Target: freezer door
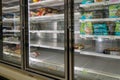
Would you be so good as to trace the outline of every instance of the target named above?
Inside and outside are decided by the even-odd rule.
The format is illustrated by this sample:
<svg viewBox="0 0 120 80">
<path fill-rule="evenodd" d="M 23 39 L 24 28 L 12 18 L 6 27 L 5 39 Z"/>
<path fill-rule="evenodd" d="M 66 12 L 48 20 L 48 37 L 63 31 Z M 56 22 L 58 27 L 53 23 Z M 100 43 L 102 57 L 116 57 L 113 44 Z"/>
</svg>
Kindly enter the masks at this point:
<svg viewBox="0 0 120 80">
<path fill-rule="evenodd" d="M 21 54 L 22 56 L 21 49 L 21 32 L 20 17 L 20 1 L 18 0 L 2 0 L 2 20 L 1 35 L 1 47 L 2 51 L 1 58 L 4 62 L 15 65 L 21 65 Z"/>
<path fill-rule="evenodd" d="M 74 64 L 75 62 L 74 69 L 74 80 L 119 80 L 120 78 L 120 37 L 120 21 L 119 23 L 120 17 L 119 11 L 120 9 L 120 0 L 83 0 L 79 3 L 74 3 L 74 8 L 75 6 L 74 13 L 79 12 L 80 14 L 79 18 L 78 20 L 75 16 L 75 20 L 74 31 L 79 31 L 79 33 L 78 34 L 74 34 L 75 43 L 74 44 Z"/>
<path fill-rule="evenodd" d="M 28 21 L 28 28 L 29 46 L 29 51 L 27 55 L 28 55 L 28 62 L 27 60 L 29 71 L 31 68 L 32 72 L 34 69 L 34 72 L 52 75 L 62 77 L 64 77 L 64 42 L 64 1 L 62 0 L 29 0 L 28 7 L 28 16 L 29 14 Z"/>
</svg>

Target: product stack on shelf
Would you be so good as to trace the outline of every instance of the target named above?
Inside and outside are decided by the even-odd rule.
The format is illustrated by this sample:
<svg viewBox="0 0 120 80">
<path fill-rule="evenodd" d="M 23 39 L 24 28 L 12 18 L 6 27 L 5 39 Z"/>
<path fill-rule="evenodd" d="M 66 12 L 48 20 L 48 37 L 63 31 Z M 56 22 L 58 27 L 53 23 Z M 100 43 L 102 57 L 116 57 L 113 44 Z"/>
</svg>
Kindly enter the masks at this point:
<svg viewBox="0 0 120 80">
<path fill-rule="evenodd" d="M 104 22 L 100 21 L 101 22 L 97 21 L 99 22 L 91 22 L 81 23 L 80 32 L 80 34 L 84 34 L 97 35 L 118 35 L 119 37 L 120 33 L 120 30 L 119 25 L 120 27 L 120 22 L 118 21 L 113 22 L 111 21 L 112 22 L 108 21 Z M 114 4 L 116 5 L 112 4 L 114 5 L 104 6 L 106 8 L 102 10 L 89 11 L 85 11 L 83 12 L 81 17 L 80 18 L 81 20 L 92 19 L 90 20 L 95 19 L 99 19 L 104 18 L 102 19 L 107 18 L 119 18 L 120 16 L 120 5 L 118 4 Z M 87 4 L 85 5 L 90 4 L 91 4 L 99 2 L 105 2 L 105 0 L 82 0 L 82 4 Z M 116 2 L 120 0 L 118 0 L 111 0 L 108 2 Z"/>
<path fill-rule="evenodd" d="M 80 5 L 80 10 L 81 8 L 80 12 L 81 16 L 80 17 L 80 37 L 86 39 L 84 40 L 91 39 L 95 40 L 94 43 L 95 46 L 91 46 L 92 50 L 91 48 L 90 50 L 94 51 L 95 50 L 93 50 L 95 47 L 96 49 L 95 51 L 98 52 L 104 53 L 105 54 L 120 55 L 120 48 L 117 46 L 106 46 L 110 44 L 107 44 L 107 41 L 105 44 L 107 45 L 104 45 L 104 49 L 102 49 L 103 46 L 102 41 L 104 41 L 104 42 L 108 40 L 114 40 L 116 44 L 118 37 L 120 36 L 120 6 L 119 4 L 120 0 L 82 0 L 82 1 Z M 90 49 L 86 49 L 85 43 L 83 43 L 81 44 L 85 47 L 80 49 L 85 50 L 86 50 L 90 51 L 88 50 Z M 102 47 L 100 47 L 101 46 L 97 44 L 100 43 Z M 97 49 L 96 47 L 97 47 L 98 47 Z M 101 40 L 101 43 L 100 42 Z"/>
</svg>

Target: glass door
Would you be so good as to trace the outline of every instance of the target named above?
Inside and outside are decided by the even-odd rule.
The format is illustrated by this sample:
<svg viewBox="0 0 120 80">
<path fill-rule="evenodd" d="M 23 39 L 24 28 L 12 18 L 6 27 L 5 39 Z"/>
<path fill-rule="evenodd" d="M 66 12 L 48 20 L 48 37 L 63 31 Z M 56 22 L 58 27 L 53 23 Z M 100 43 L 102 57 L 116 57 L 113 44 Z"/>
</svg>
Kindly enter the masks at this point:
<svg viewBox="0 0 120 80">
<path fill-rule="evenodd" d="M 21 64 L 21 42 L 20 44 L 21 39 L 21 35 L 20 31 L 21 33 L 20 20 L 20 1 L 18 0 L 2 0 L 2 32 L 3 46 L 2 45 L 3 49 L 2 60 L 7 63 L 12 64 L 22 65 Z"/>
<path fill-rule="evenodd" d="M 29 17 L 28 24 L 29 43 L 28 64 L 29 69 L 34 70 L 36 72 L 46 74 L 46 73 L 49 74 L 61 77 L 64 77 L 64 1 L 62 0 L 29 0 L 28 7 L 29 7 L 28 12 Z"/>
<path fill-rule="evenodd" d="M 75 22 L 74 29 L 75 30 L 74 32 L 78 31 L 80 33 L 76 34 L 73 35 L 75 35 L 74 52 L 74 61 L 75 65 L 74 66 L 74 71 L 75 75 L 74 76 L 74 80 L 119 80 L 120 78 L 120 37 L 120 0 L 81 0 L 81 2 L 77 4 L 77 3 L 74 2 L 74 10 L 75 14 L 77 12 L 81 15 L 77 16 L 80 18 L 74 18 Z M 78 0 L 74 0 L 76 1 Z"/>
</svg>

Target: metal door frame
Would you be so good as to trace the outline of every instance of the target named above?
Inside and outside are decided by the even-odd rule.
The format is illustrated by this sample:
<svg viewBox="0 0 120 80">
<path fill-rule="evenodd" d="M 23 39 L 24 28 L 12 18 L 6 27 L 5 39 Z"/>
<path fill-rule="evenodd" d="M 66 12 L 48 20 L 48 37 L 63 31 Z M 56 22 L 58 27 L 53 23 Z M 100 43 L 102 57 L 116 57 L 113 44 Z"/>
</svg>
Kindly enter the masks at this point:
<svg viewBox="0 0 120 80">
<path fill-rule="evenodd" d="M 65 34 L 66 32 L 65 36 L 67 36 L 65 41 L 67 41 L 67 45 L 66 50 L 67 48 L 66 52 L 67 51 L 65 54 L 65 56 L 66 62 L 65 60 L 66 64 L 66 79 L 64 80 L 74 80 L 74 46 L 73 48 L 74 44 L 74 0 L 65 0 L 65 4 L 66 2 L 65 7 L 65 12 L 66 10 L 65 15 L 65 21 L 66 25 L 65 23 L 66 26 L 64 26 L 68 28 L 65 28 Z"/>
<path fill-rule="evenodd" d="M 64 56 L 65 54 L 64 58 L 65 66 L 64 65 L 65 71 L 65 77 L 63 78 L 50 74 L 45 73 L 43 72 L 37 71 L 33 69 L 30 68 L 28 63 L 29 59 L 29 53 L 28 55 L 29 51 L 29 36 L 28 25 L 29 27 L 28 20 L 29 20 L 28 13 L 28 0 L 24 0 L 24 5 L 25 5 L 24 7 L 25 11 L 24 9 L 25 13 L 24 11 L 25 15 L 24 17 L 25 23 L 24 38 L 24 60 L 23 58 L 24 62 L 25 70 L 30 72 L 38 74 L 49 77 L 62 80 L 73 80 L 74 68 L 73 70 L 74 66 L 74 63 L 73 65 L 74 59 L 73 60 L 74 56 L 73 54 L 74 50 L 73 46 L 74 40 L 74 30 L 73 25 L 74 27 L 74 20 L 73 22 L 74 16 L 73 7 L 74 5 L 73 0 L 64 0 L 64 18 L 65 16 L 64 21 L 64 32 L 65 30 L 64 39 L 65 37 L 64 42 L 64 47 L 65 45 Z"/>
<path fill-rule="evenodd" d="M 8 66 L 13 66 L 14 67 L 23 69 L 22 64 L 23 66 L 22 58 L 23 60 L 23 55 L 22 57 L 23 53 L 23 46 L 22 48 L 23 44 L 23 36 L 25 34 L 22 34 L 23 29 L 22 31 L 23 27 L 23 24 L 21 22 L 24 18 L 22 16 L 22 7 L 23 9 L 22 4 L 23 6 L 22 2 L 21 4 L 22 0 L 19 0 L 20 10 L 20 24 L 21 30 L 20 28 L 21 33 L 20 31 L 21 37 L 21 42 L 20 40 L 21 48 L 21 65 L 18 65 L 14 63 L 7 61 L 3 60 L 3 33 L 2 29 L 3 23 L 2 18 L 3 20 L 2 15 L 2 0 L 0 0 L 0 49 L 1 47 L 0 52 L 1 52 L 0 57 L 0 62 Z M 25 0 L 23 0 L 23 1 L 24 1 Z"/>
<path fill-rule="evenodd" d="M 21 51 L 22 53 L 21 58 L 22 62 L 20 63 L 23 65 L 19 66 L 5 61 L 4 60 L 0 60 L 2 63 L 7 64 L 14 67 L 22 68 L 24 70 L 34 73 L 43 75 L 49 77 L 53 78 L 58 79 L 73 80 L 74 78 L 74 51 L 73 44 L 74 46 L 74 11 L 73 13 L 74 9 L 74 1 L 72 0 L 64 0 L 64 10 L 65 8 L 64 13 L 65 16 L 64 21 L 64 32 L 65 30 L 64 39 L 65 37 L 64 41 L 65 41 L 64 43 L 65 49 L 64 53 L 65 57 L 64 55 L 65 64 L 64 69 L 65 67 L 65 77 L 63 78 L 49 74 L 33 70 L 29 68 L 28 61 L 29 55 L 28 57 L 29 49 L 29 36 L 28 32 L 29 34 L 28 27 L 29 26 L 28 23 L 29 18 L 28 15 L 28 2 L 30 1 L 26 0 L 20 0 L 20 12 L 21 18 L 20 16 L 21 36 Z M 2 35 L 3 35 L 2 30 L 2 0 L 0 0 L 0 5 L 1 3 L 0 8 L 1 6 L 0 11 L 0 16 L 1 14 L 0 21 L 0 46 L 2 49 L 0 49 L 0 52 L 3 52 L 3 38 Z M 2 54 L 0 54 L 1 58 L 2 59 Z"/>
</svg>

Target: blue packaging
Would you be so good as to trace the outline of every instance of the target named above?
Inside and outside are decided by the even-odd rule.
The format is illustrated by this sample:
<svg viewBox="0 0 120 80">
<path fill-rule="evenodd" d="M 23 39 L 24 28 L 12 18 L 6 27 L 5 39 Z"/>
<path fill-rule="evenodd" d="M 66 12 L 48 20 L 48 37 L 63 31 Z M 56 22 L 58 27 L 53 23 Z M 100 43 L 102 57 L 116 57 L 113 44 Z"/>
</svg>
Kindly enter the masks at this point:
<svg viewBox="0 0 120 80">
<path fill-rule="evenodd" d="M 10 13 L 5 13 L 7 14 L 3 14 L 3 17 L 6 18 L 14 18 L 14 14 Z"/>
<path fill-rule="evenodd" d="M 115 35 L 120 36 L 120 32 L 115 32 Z"/>
<path fill-rule="evenodd" d="M 82 0 L 81 4 L 82 3 L 83 4 L 87 4 L 94 3 L 94 0 Z"/>
<path fill-rule="evenodd" d="M 95 24 L 93 25 L 94 29 L 107 29 L 106 25 L 107 26 L 106 24 Z"/>
<path fill-rule="evenodd" d="M 109 34 L 105 32 L 103 33 L 94 32 L 94 35 L 107 35 Z"/>
<path fill-rule="evenodd" d="M 95 24 L 93 25 L 94 31 L 94 35 L 108 35 L 107 25 L 103 23 L 104 24 Z"/>
<path fill-rule="evenodd" d="M 108 29 L 94 29 L 94 32 L 103 32 L 103 33 L 108 31 L 106 30 Z"/>
</svg>

